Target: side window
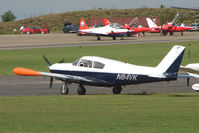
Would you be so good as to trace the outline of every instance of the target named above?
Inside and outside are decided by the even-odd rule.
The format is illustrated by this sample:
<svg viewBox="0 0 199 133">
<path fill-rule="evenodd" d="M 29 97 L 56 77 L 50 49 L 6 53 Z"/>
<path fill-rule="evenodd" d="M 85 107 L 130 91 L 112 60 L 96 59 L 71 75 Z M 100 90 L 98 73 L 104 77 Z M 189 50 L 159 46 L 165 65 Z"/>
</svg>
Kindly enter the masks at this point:
<svg viewBox="0 0 199 133">
<path fill-rule="evenodd" d="M 92 61 L 88 60 L 86 60 L 82 59 L 79 64 L 80 67 L 87 67 L 91 68 L 92 66 Z"/>
<path fill-rule="evenodd" d="M 105 65 L 99 62 L 96 62 L 95 60 L 94 64 L 94 68 L 103 69 Z"/>
</svg>

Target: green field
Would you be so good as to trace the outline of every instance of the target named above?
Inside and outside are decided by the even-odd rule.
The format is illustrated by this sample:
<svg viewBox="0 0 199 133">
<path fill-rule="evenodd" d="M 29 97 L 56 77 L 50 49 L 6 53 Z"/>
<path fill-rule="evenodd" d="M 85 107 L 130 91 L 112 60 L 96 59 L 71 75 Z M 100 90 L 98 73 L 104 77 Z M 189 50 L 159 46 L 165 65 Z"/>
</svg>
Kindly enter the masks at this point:
<svg viewBox="0 0 199 133">
<path fill-rule="evenodd" d="M 74 47 L 52 48 L 29 49 L 25 50 L 4 50 L 0 51 L 0 64 L 1 68 L 0 71 L 0 75 L 13 75 L 12 69 L 16 67 L 25 67 L 41 71 L 48 71 L 47 66 L 49 65 L 43 60 L 42 56 L 45 54 L 52 63 L 55 63 L 59 61 L 64 58 L 66 62 L 73 62 L 82 56 L 87 56 L 85 55 L 94 56 L 100 56 L 108 58 L 114 59 L 139 65 L 156 66 L 162 59 L 166 54 L 172 47 L 172 46 L 177 44 L 180 45 L 187 46 L 187 44 L 191 44 L 190 48 L 191 54 L 191 58 L 190 62 L 199 62 L 199 53 L 198 55 L 199 47 L 199 41 L 193 42 L 180 42 L 174 43 L 174 42 L 147 44 L 123 44 L 119 45 L 97 46 L 92 46 Z M 183 59 L 183 65 L 188 64 L 188 52 L 185 52 L 185 55 Z"/>
<path fill-rule="evenodd" d="M 199 133 L 199 128 L 198 124 L 199 120 L 199 94 L 195 93 L 191 93 L 187 94 L 168 94 L 136 95 L 95 95 L 79 96 L 75 95 L 71 96 L 38 96 L 16 97 L 0 97 L 0 132 L 5 133 L 71 133 L 142 133 Z"/>
</svg>

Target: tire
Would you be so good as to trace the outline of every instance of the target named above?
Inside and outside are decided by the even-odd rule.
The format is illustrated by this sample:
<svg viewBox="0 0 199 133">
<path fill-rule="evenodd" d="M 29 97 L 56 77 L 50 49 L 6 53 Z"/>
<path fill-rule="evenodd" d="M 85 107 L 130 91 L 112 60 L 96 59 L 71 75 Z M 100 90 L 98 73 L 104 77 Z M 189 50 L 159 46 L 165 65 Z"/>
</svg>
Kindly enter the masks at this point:
<svg viewBox="0 0 199 133">
<path fill-rule="evenodd" d="M 115 86 L 117 87 L 113 87 L 113 94 L 120 94 L 122 90 L 122 87 L 120 86 Z"/>
<path fill-rule="evenodd" d="M 78 90 L 77 91 L 79 95 L 85 95 L 86 94 L 86 90 L 83 85 L 79 85 Z"/>
<path fill-rule="evenodd" d="M 116 40 L 116 36 L 113 36 L 113 40 Z"/>
<path fill-rule="evenodd" d="M 97 36 L 97 40 L 101 40 L 101 37 L 99 36 Z"/>
<path fill-rule="evenodd" d="M 60 90 L 60 93 L 63 95 L 67 95 L 69 91 L 69 88 L 65 85 L 63 85 Z"/>
<path fill-rule="evenodd" d="M 30 31 L 27 31 L 26 34 L 29 35 L 30 33 Z"/>
<path fill-rule="evenodd" d="M 42 29 L 41 34 L 45 34 L 45 30 L 44 32 Z"/>
<path fill-rule="evenodd" d="M 171 37 L 173 34 L 173 32 L 168 33 L 170 34 Z"/>
</svg>

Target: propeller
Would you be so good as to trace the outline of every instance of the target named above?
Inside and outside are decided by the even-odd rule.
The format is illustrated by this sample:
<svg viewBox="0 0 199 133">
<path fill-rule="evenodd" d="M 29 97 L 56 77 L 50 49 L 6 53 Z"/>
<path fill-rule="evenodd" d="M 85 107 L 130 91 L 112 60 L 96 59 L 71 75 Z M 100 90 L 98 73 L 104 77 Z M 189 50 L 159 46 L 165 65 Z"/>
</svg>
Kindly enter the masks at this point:
<svg viewBox="0 0 199 133">
<path fill-rule="evenodd" d="M 50 67 L 52 65 L 48 59 L 44 54 L 43 57 L 43 58 Z M 54 79 L 53 77 L 50 77 L 50 81 L 49 88 L 52 88 L 53 83 Z M 59 63 L 63 63 L 64 61 L 64 59 L 63 59 L 58 62 Z"/>
<path fill-rule="evenodd" d="M 43 55 L 43 59 L 47 62 L 47 65 L 48 63 L 50 67 L 52 65 L 45 55 Z"/>
</svg>

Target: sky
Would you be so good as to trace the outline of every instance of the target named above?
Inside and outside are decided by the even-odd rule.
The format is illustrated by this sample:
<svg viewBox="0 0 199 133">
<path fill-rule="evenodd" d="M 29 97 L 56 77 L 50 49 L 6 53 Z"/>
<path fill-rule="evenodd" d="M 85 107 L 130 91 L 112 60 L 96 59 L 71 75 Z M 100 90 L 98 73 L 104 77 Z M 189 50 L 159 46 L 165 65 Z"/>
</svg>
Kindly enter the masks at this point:
<svg viewBox="0 0 199 133">
<path fill-rule="evenodd" d="M 61 13 L 71 11 L 79 11 L 93 9 L 102 8 L 111 9 L 115 8 L 119 9 L 140 8 L 146 7 L 149 8 L 158 8 L 162 4 L 167 7 L 175 6 L 186 7 L 199 7 L 199 0 L 0 0 L 0 16 L 4 14 L 6 11 L 11 10 L 17 18 L 17 20 L 27 18 L 39 16 L 48 14 L 57 13 Z"/>
</svg>

